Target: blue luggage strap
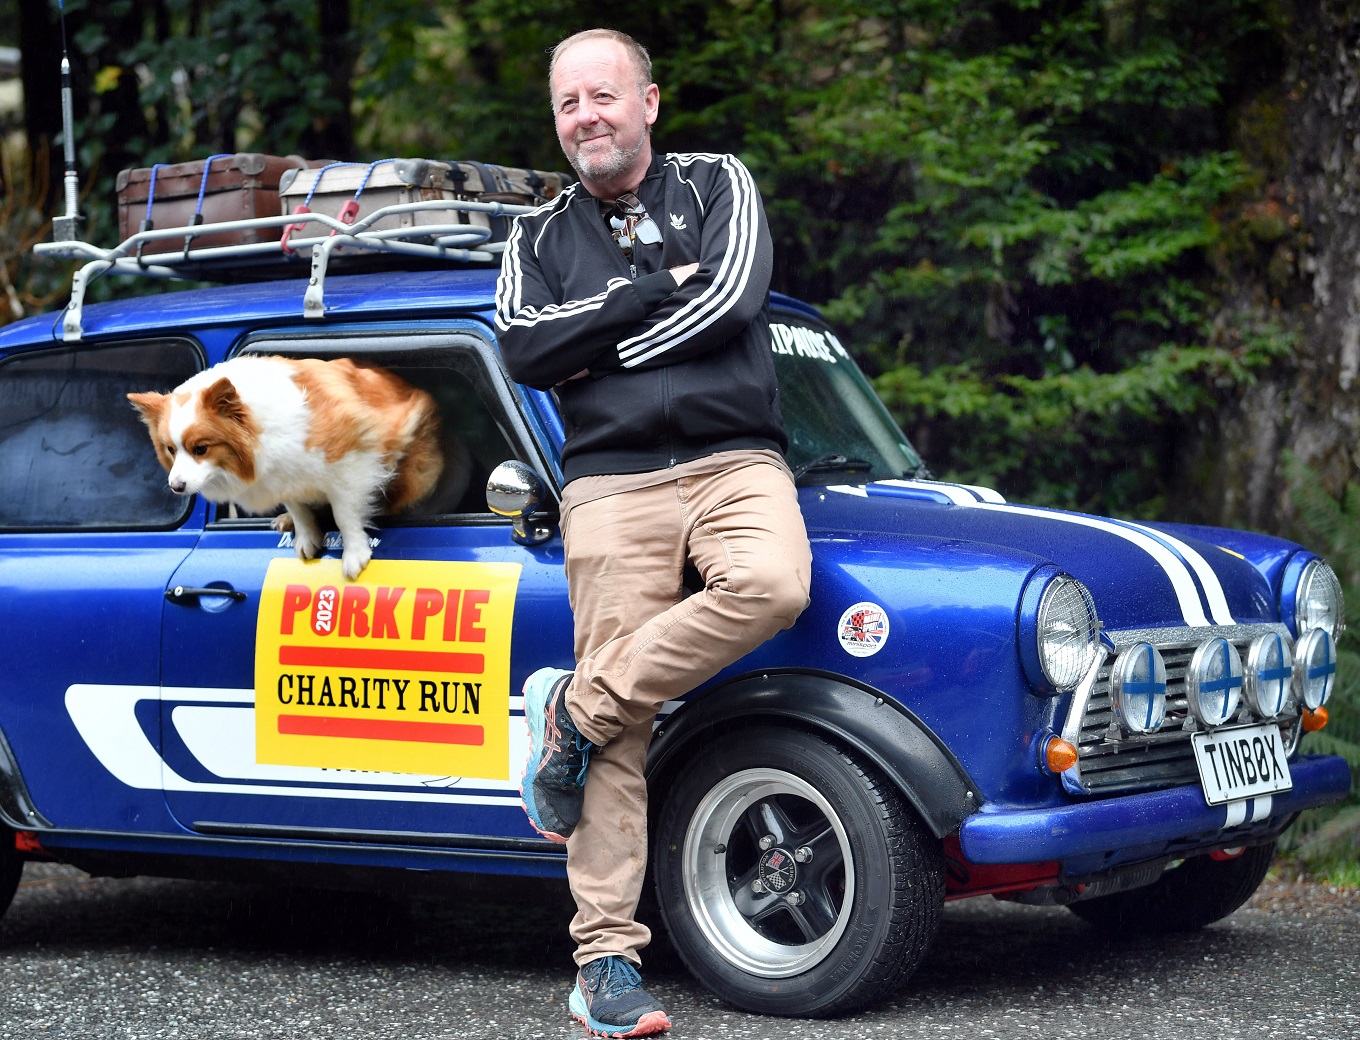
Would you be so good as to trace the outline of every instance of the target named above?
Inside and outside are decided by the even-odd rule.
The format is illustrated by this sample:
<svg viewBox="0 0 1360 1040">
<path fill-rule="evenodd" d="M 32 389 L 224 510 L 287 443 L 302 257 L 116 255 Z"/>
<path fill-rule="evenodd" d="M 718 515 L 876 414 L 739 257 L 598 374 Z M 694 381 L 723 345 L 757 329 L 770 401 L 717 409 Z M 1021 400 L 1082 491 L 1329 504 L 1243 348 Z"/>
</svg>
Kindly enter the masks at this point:
<svg viewBox="0 0 1360 1040">
<path fill-rule="evenodd" d="M 235 153 L 219 153 L 208 157 L 205 161 L 195 212 L 190 221 L 190 226 L 195 227 L 203 223 L 203 217 L 202 210 L 212 162 L 219 159 L 231 158 Z M 184 259 L 188 261 L 192 239 L 196 236 L 192 233 L 185 235 L 184 248 Z"/>
</svg>

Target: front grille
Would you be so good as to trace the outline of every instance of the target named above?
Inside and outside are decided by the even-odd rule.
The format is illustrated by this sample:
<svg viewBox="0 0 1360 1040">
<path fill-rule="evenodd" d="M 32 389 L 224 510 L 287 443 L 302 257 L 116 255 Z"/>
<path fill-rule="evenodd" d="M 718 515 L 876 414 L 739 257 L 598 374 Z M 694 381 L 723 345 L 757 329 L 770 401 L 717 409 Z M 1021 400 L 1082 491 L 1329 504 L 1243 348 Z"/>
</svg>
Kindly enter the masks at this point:
<svg viewBox="0 0 1360 1040">
<path fill-rule="evenodd" d="M 1112 708 L 1110 676 L 1118 651 L 1108 652 L 1096 671 L 1078 689 L 1062 735 L 1079 749 L 1078 765 L 1063 775 L 1066 785 L 1077 792 L 1091 794 L 1167 787 L 1198 782 L 1199 777 L 1190 738 L 1197 725 L 1190 717 L 1185 692 L 1185 674 L 1196 648 L 1207 639 L 1221 636 L 1233 643 L 1245 661 L 1252 640 L 1265 633 L 1285 631 L 1278 624 L 1190 629 L 1181 628 L 1113 634 L 1119 651 L 1140 641 L 1151 643 L 1162 655 L 1167 671 L 1166 719 L 1156 733 L 1144 735 L 1122 734 Z M 1297 713 L 1279 721 L 1284 745 L 1292 755 L 1300 735 L 1300 719 Z M 1243 706 L 1232 725 L 1261 722 Z"/>
</svg>

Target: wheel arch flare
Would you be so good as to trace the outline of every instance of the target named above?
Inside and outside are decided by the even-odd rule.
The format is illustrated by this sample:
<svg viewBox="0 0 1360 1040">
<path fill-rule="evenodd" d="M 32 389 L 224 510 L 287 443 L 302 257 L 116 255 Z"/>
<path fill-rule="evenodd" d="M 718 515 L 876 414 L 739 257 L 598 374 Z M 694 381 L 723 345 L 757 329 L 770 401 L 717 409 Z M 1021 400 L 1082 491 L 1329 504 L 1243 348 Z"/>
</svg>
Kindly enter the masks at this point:
<svg viewBox="0 0 1360 1040">
<path fill-rule="evenodd" d="M 647 760 L 648 781 L 664 790 L 666 777 L 684 768 L 714 731 L 724 731 L 736 725 L 780 722 L 825 736 L 867 760 L 904 796 L 936 839 L 957 831 L 962 821 L 981 807 L 983 799 L 968 773 L 941 740 L 911 711 L 889 697 L 833 673 L 770 670 L 736 679 L 689 701 L 657 727 Z"/>
</svg>

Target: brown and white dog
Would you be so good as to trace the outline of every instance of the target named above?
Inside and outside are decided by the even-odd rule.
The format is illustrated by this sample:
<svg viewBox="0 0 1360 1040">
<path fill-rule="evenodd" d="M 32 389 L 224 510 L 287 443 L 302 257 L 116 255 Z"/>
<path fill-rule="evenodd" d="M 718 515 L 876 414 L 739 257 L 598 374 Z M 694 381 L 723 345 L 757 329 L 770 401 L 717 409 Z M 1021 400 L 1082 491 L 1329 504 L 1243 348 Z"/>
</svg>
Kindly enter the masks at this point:
<svg viewBox="0 0 1360 1040">
<path fill-rule="evenodd" d="M 274 519 L 276 530 L 293 529 L 296 554 L 304 560 L 318 555 L 324 539 L 312 508 L 329 503 L 343 542 L 343 572 L 352 581 L 367 565 L 372 555 L 365 526 L 377 512 L 400 512 L 431 493 L 443 468 L 437 407 L 432 397 L 388 370 L 351 361 L 240 356 L 195 375 L 168 394 L 151 392 L 127 394 L 149 429 L 159 459 L 168 472 L 170 489 L 179 495 L 201 494 L 215 502 L 235 502 L 250 512 L 266 513 L 282 504 L 287 512 Z"/>
</svg>

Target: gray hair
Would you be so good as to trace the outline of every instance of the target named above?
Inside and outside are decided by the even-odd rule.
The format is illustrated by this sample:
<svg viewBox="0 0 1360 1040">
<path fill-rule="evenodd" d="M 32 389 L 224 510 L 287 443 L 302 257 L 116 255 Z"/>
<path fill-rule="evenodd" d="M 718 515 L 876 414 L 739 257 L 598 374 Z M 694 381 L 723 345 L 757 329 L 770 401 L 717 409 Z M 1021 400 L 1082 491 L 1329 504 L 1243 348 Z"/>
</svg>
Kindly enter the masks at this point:
<svg viewBox="0 0 1360 1040">
<path fill-rule="evenodd" d="M 649 53 L 636 39 L 621 31 L 604 28 L 596 28 L 579 32 L 559 42 L 552 50 L 548 73 L 548 77 L 551 91 L 552 76 L 559 58 L 568 48 L 578 43 L 595 39 L 611 40 L 620 44 L 628 51 L 639 74 L 638 87 L 639 91 L 643 91 L 652 83 L 652 65 Z"/>
</svg>

